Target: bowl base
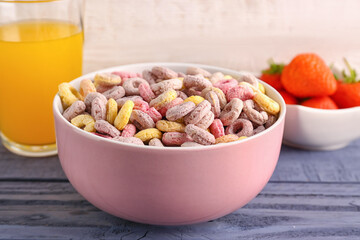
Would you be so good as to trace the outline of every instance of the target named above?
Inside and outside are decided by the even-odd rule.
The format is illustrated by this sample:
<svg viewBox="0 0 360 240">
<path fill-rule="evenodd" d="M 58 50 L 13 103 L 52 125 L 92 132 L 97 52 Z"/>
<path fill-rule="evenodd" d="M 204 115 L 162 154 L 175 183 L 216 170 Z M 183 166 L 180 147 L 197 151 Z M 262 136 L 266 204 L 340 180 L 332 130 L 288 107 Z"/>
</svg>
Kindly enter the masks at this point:
<svg viewBox="0 0 360 240">
<path fill-rule="evenodd" d="M 283 139 L 282 143 L 288 146 L 302 149 L 306 150 L 323 151 L 331 151 L 340 149 L 346 147 L 349 143 L 349 142 L 338 144 L 327 146 L 315 146 L 303 145 L 294 143 L 284 140 Z"/>
</svg>

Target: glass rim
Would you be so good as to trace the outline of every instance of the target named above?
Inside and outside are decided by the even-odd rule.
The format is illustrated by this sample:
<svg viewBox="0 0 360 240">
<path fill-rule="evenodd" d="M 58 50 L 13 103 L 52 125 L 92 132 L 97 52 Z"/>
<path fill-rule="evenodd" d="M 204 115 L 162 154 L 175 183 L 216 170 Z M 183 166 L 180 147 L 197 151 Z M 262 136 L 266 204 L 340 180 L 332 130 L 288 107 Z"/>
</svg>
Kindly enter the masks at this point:
<svg viewBox="0 0 360 240">
<path fill-rule="evenodd" d="M 0 3 L 47 3 L 51 2 L 64 1 L 62 0 L 0 0 Z"/>
</svg>

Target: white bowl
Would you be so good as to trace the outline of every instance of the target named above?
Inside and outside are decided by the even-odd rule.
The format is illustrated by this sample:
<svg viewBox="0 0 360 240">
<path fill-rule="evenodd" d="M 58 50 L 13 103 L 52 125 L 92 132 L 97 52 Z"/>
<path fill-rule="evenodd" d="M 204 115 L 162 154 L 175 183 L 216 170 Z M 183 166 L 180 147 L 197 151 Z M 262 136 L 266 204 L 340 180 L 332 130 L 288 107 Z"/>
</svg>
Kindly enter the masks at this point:
<svg viewBox="0 0 360 240">
<path fill-rule="evenodd" d="M 318 109 L 297 105 L 287 105 L 287 110 L 284 134 L 283 143 L 287 145 L 304 149 L 315 150 L 334 150 L 342 148 L 348 145 L 352 141 L 360 137 L 360 107 L 346 108 L 348 109 L 328 110 Z"/>
</svg>

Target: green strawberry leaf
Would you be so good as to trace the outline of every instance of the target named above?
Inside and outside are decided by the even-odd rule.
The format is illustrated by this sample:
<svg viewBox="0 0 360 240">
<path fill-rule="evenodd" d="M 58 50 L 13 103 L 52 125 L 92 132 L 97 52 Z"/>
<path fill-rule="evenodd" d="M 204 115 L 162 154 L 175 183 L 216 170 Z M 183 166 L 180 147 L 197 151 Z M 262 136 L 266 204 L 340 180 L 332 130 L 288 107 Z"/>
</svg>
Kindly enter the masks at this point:
<svg viewBox="0 0 360 240">
<path fill-rule="evenodd" d="M 285 66 L 285 64 L 281 63 L 275 63 L 273 59 L 271 57 L 268 61 L 269 67 L 270 65 L 269 69 L 263 70 L 262 73 L 265 74 L 271 74 L 269 75 L 276 74 L 281 74 L 283 70 L 283 69 Z"/>
<path fill-rule="evenodd" d="M 357 79 L 357 72 L 353 69 L 349 63 L 346 58 L 344 58 L 344 62 L 349 71 L 350 75 L 346 74 L 345 70 L 342 71 L 343 82 L 346 83 L 351 83 L 349 84 L 353 83 L 360 82 L 360 79 Z"/>
</svg>

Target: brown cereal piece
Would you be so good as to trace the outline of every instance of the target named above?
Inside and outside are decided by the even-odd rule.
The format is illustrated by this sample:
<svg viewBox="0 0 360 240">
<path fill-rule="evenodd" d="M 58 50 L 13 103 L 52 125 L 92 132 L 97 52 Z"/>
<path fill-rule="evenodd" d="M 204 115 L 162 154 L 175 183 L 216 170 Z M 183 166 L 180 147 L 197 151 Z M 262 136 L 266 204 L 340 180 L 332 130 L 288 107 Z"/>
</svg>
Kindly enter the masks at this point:
<svg viewBox="0 0 360 240">
<path fill-rule="evenodd" d="M 210 78 L 212 75 L 211 73 L 201 68 L 195 67 L 188 67 L 186 73 L 188 75 L 201 75 L 206 78 Z"/>
<path fill-rule="evenodd" d="M 150 140 L 148 144 L 150 146 L 164 147 L 164 146 L 161 140 L 157 138 L 154 138 Z"/>
<path fill-rule="evenodd" d="M 268 117 L 269 117 L 267 122 L 265 124 L 265 128 L 269 128 L 270 127 L 276 122 L 277 118 L 275 115 L 269 114 Z"/>
<path fill-rule="evenodd" d="M 179 98 L 182 98 L 184 101 L 187 97 L 188 98 L 187 94 L 186 94 L 182 91 L 176 91 Z"/>
<path fill-rule="evenodd" d="M 227 102 L 226 96 L 221 89 L 214 87 L 210 87 L 203 89 L 200 96 L 205 97 L 208 92 L 212 91 L 216 93 L 218 97 L 220 105 L 221 110 L 222 109 L 226 106 Z"/>
<path fill-rule="evenodd" d="M 100 93 L 96 92 L 92 92 L 90 93 L 85 97 L 84 102 L 86 106 L 86 110 L 89 114 L 91 111 L 92 102 L 95 98 L 99 97 L 103 102 L 104 100 L 104 103 L 107 103 L 107 100 L 105 96 Z"/>
<path fill-rule="evenodd" d="M 189 88 L 193 88 L 196 90 L 200 91 L 204 89 L 204 88 L 211 87 L 212 85 L 212 84 L 209 80 L 205 79 L 202 75 L 186 75 L 184 78 L 183 83 L 185 87 L 186 88 L 191 89 Z"/>
<path fill-rule="evenodd" d="M 111 98 L 113 98 L 115 100 L 119 99 L 125 96 L 125 91 L 123 87 L 119 86 L 115 86 L 110 89 L 102 93 L 108 100 Z"/>
<path fill-rule="evenodd" d="M 232 134 L 236 135 L 240 137 L 242 136 L 246 136 L 248 137 L 253 135 L 253 127 L 252 123 L 248 120 L 244 119 L 238 119 L 235 121 L 226 128 L 226 134 Z"/>
<path fill-rule="evenodd" d="M 97 132 L 109 135 L 112 137 L 120 136 L 120 131 L 117 129 L 112 125 L 106 121 L 104 120 L 96 120 L 96 121 L 94 126 L 97 131 Z"/>
<path fill-rule="evenodd" d="M 220 115 L 220 119 L 225 127 L 231 124 L 239 117 L 241 112 L 243 108 L 243 103 L 240 99 L 234 98 L 227 104 L 223 110 Z"/>
<path fill-rule="evenodd" d="M 248 100 L 244 101 L 244 109 L 243 109 L 249 119 L 250 120 L 255 123 L 259 125 L 262 125 L 266 123 L 268 119 L 268 114 L 264 111 L 263 110 L 257 111 L 255 108 L 255 104 L 253 100 Z"/>
<path fill-rule="evenodd" d="M 181 147 L 199 147 L 204 145 L 194 142 L 183 142 L 185 143 L 181 144 Z"/>
<path fill-rule="evenodd" d="M 126 96 L 139 95 L 139 85 L 143 83 L 145 84 L 149 84 L 148 83 L 145 79 L 139 78 L 129 78 L 122 85 L 125 90 Z"/>
<path fill-rule="evenodd" d="M 172 70 L 168 68 L 159 66 L 155 66 L 154 68 L 153 66 L 151 73 L 154 74 L 157 78 L 158 79 L 162 79 L 164 80 L 176 78 L 178 77 L 178 74 Z"/>
<path fill-rule="evenodd" d="M 146 113 L 140 110 L 133 110 L 131 115 L 130 120 L 137 128 L 141 130 L 155 127 L 155 124 L 151 117 Z"/>
<path fill-rule="evenodd" d="M 186 124 L 195 124 L 199 122 L 207 113 L 211 111 L 211 103 L 206 100 L 203 101 L 197 105 L 193 111 L 184 117 L 184 120 Z"/>
<path fill-rule="evenodd" d="M 86 108 L 85 103 L 82 101 L 77 101 L 75 102 L 63 112 L 63 115 L 66 120 L 70 121 L 75 117 L 83 113 L 85 113 L 84 112 Z"/>
<path fill-rule="evenodd" d="M 196 106 L 194 102 L 188 101 L 190 102 L 184 102 L 169 109 L 168 110 L 166 113 L 166 118 L 171 121 L 175 121 L 182 118 L 194 110 Z"/>
<path fill-rule="evenodd" d="M 152 72 L 148 70 L 144 70 L 142 73 L 143 80 L 144 78 L 149 84 L 150 85 L 155 84 L 156 82 L 157 77 L 153 74 L 152 73 Z"/>
<path fill-rule="evenodd" d="M 253 74 L 249 73 L 244 73 L 237 79 L 239 83 L 240 82 L 246 82 L 250 84 L 257 89 L 259 88 L 259 83 L 257 79 Z"/>
<path fill-rule="evenodd" d="M 142 100 L 144 99 L 140 96 L 130 96 L 128 97 L 124 97 L 116 100 L 117 104 L 118 104 L 118 108 L 120 108 L 124 105 L 127 100 L 130 100 L 134 102 L 138 100 Z"/>
<path fill-rule="evenodd" d="M 129 143 L 137 145 L 144 145 L 144 144 L 142 140 L 136 137 L 128 137 L 116 136 L 118 137 L 114 137 L 113 140 L 125 143 Z"/>
<path fill-rule="evenodd" d="M 209 80 L 213 83 L 211 84 L 214 84 L 219 81 L 224 79 L 224 74 L 220 72 L 216 72 L 212 74 Z"/>
<path fill-rule="evenodd" d="M 188 124 L 185 129 L 185 133 L 187 134 L 196 142 L 203 145 L 210 145 L 215 143 L 215 137 L 210 133 L 203 129 L 192 124 Z"/>
<path fill-rule="evenodd" d="M 195 126 L 197 126 L 203 129 L 207 129 L 211 125 L 214 120 L 214 116 L 213 112 L 209 111 L 200 121 L 195 124 Z"/>
<path fill-rule="evenodd" d="M 106 106 L 107 102 L 104 102 L 102 98 L 97 97 L 92 101 L 91 108 L 91 113 L 92 117 L 96 120 L 105 120 L 106 118 L 106 113 L 107 109 Z"/>
<path fill-rule="evenodd" d="M 211 110 L 214 114 L 215 118 L 217 118 L 219 117 L 221 112 L 220 103 L 218 96 L 214 91 L 210 91 L 205 95 L 205 99 L 211 103 Z"/>
<path fill-rule="evenodd" d="M 151 85 L 151 90 L 157 95 L 158 95 L 168 90 L 172 90 L 170 89 L 176 90 L 180 90 L 183 86 L 183 81 L 177 78 L 173 79 L 171 79 L 162 81 Z"/>
<path fill-rule="evenodd" d="M 266 128 L 262 125 L 259 126 L 253 130 L 253 135 L 255 135 L 265 130 Z"/>
</svg>

